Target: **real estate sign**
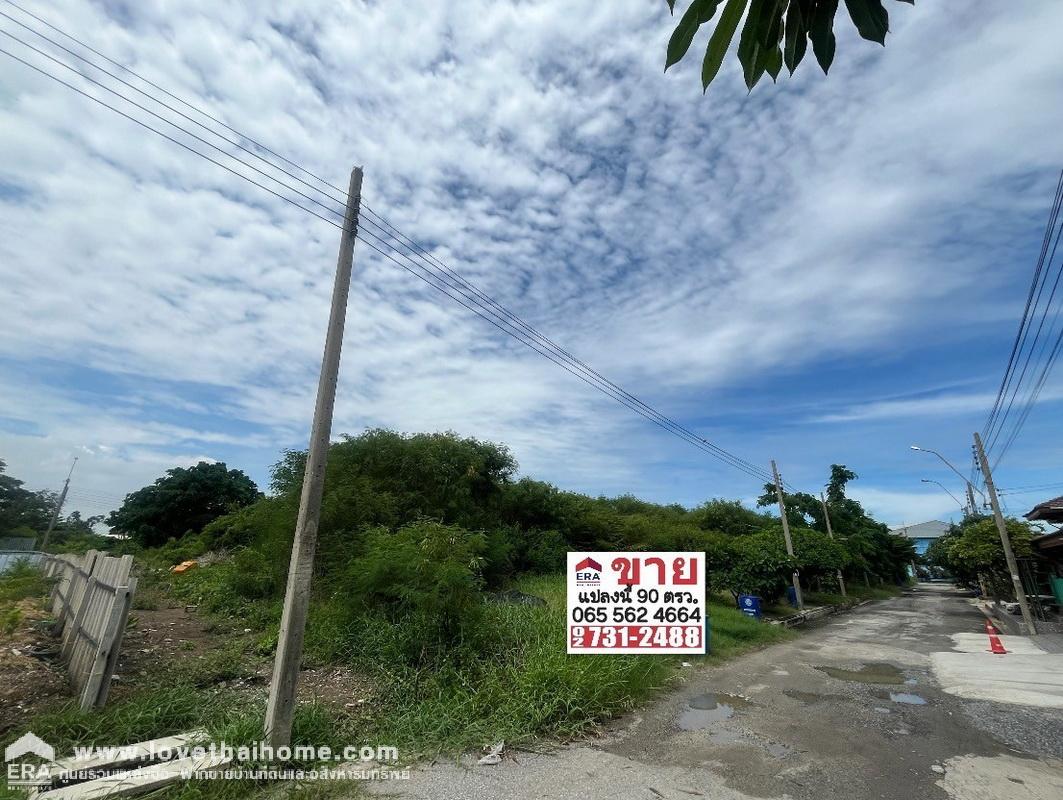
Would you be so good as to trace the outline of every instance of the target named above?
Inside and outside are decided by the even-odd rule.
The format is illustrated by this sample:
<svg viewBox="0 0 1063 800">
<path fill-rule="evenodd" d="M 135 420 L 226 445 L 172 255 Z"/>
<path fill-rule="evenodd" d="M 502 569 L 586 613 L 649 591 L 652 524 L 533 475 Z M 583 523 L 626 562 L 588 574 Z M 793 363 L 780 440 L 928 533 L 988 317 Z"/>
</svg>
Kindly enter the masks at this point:
<svg viewBox="0 0 1063 800">
<path fill-rule="evenodd" d="M 706 652 L 705 555 L 700 552 L 569 552 L 567 575 L 568 637 L 567 650 L 568 654 L 599 653 L 631 654 L 644 653 L 671 654 L 702 654 Z"/>
</svg>

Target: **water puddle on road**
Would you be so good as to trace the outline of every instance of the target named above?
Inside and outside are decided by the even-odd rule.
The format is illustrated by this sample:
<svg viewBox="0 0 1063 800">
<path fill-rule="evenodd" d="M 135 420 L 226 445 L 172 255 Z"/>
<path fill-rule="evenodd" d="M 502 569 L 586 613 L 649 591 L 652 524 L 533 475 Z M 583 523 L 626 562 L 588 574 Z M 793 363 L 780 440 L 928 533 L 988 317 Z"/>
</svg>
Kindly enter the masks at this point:
<svg viewBox="0 0 1063 800">
<path fill-rule="evenodd" d="M 908 693 L 898 693 L 890 692 L 889 695 L 891 701 L 896 703 L 916 705 L 923 705 L 927 704 L 926 699 L 916 694 Z"/>
<path fill-rule="evenodd" d="M 748 707 L 749 701 L 738 695 L 705 693 L 694 697 L 690 700 L 686 709 L 680 713 L 676 724 L 682 730 L 689 731 L 704 730 L 716 723 L 733 718 L 736 709 Z"/>
<path fill-rule="evenodd" d="M 857 670 L 851 670 L 817 665 L 817 669 L 834 678 L 849 681 L 868 684 L 885 684 L 900 685 L 904 683 L 904 678 L 901 670 L 891 664 L 885 663 L 870 663 L 862 666 Z"/>
</svg>

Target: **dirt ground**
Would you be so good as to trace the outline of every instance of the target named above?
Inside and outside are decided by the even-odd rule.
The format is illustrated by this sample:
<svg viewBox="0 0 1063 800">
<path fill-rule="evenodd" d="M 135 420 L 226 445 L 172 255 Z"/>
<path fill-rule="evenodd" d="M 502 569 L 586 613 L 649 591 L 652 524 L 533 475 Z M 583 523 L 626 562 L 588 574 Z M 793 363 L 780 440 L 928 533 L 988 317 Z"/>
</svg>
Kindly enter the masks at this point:
<svg viewBox="0 0 1063 800">
<path fill-rule="evenodd" d="M 33 714 L 70 695 L 70 691 L 65 674 L 50 658 L 57 652 L 58 642 L 46 632 L 51 618 L 40 602 L 26 598 L 14 604 L 19 614 L 19 621 L 14 631 L 9 634 L 0 632 L 0 738 L 9 730 L 21 725 Z"/>
<path fill-rule="evenodd" d="M 194 607 L 177 606 L 133 610 L 124 634 L 109 703 L 120 702 L 123 696 L 158 678 L 163 672 L 200 667 L 226 647 L 238 651 L 254 635 L 237 620 L 221 622 L 209 619 Z M 74 699 L 66 674 L 58 660 L 58 640 L 49 634 L 50 617 L 44 601 L 29 599 L 18 602 L 20 620 L 13 634 L 0 634 L 0 736 L 13 729 L 24 728 L 32 717 Z M 372 682 L 347 666 L 333 666 L 305 669 L 300 677 L 299 702 L 322 702 L 350 715 L 370 708 L 375 695 Z M 270 678 L 271 660 L 268 656 L 242 655 L 234 673 L 211 678 L 211 670 L 204 669 L 205 678 L 213 688 L 247 692 L 249 697 L 265 696 Z"/>
</svg>

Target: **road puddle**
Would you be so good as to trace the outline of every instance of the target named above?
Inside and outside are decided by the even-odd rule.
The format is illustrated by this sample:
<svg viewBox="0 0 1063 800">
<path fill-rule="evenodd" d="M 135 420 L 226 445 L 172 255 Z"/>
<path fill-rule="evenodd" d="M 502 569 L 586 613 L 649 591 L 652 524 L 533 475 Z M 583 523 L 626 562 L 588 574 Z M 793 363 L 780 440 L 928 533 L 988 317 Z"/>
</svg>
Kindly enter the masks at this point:
<svg viewBox="0 0 1063 800">
<path fill-rule="evenodd" d="M 677 725 L 682 730 L 689 731 L 704 730 L 716 723 L 731 719 L 734 715 L 736 709 L 744 708 L 749 706 L 749 701 L 737 695 L 706 693 L 694 697 L 689 702 L 686 709 L 678 716 Z"/>
<path fill-rule="evenodd" d="M 923 705 L 927 704 L 926 699 L 916 694 L 908 693 L 897 693 L 891 692 L 889 695 L 891 701 L 896 703 L 916 705 Z"/>
<path fill-rule="evenodd" d="M 858 670 L 851 670 L 817 665 L 817 669 L 834 678 L 842 680 L 867 684 L 882 684 L 900 685 L 906 682 L 900 669 L 888 663 L 870 663 L 861 666 Z"/>
</svg>

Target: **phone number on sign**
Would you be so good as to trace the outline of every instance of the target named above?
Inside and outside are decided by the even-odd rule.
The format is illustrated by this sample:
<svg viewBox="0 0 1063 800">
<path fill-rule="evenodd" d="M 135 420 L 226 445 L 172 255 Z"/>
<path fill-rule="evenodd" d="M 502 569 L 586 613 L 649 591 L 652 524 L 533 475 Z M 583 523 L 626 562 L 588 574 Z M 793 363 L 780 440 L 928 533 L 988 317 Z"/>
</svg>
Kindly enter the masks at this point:
<svg viewBox="0 0 1063 800">
<path fill-rule="evenodd" d="M 574 625 L 570 631 L 572 648 L 608 648 L 625 647 L 666 648 L 697 648 L 701 646 L 702 631 L 700 626 L 584 626 Z"/>
</svg>

